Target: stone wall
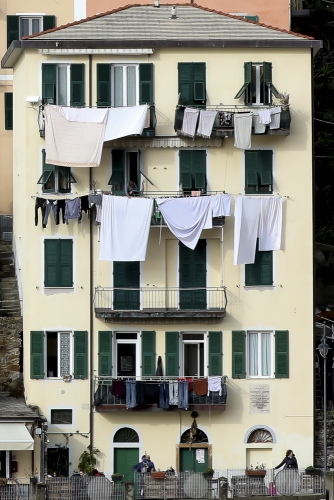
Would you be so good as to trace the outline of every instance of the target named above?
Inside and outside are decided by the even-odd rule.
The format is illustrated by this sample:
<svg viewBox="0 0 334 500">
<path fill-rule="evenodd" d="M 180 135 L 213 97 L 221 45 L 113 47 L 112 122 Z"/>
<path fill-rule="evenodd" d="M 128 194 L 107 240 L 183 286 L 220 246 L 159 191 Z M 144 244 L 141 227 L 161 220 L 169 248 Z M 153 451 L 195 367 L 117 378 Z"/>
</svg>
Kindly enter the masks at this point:
<svg viewBox="0 0 334 500">
<path fill-rule="evenodd" d="M 11 392 L 18 389 L 21 384 L 20 379 L 20 350 L 22 346 L 21 334 L 23 330 L 23 319 L 20 317 L 0 317 L 0 391 L 7 391 Z"/>
<path fill-rule="evenodd" d="M 323 410 L 316 410 L 315 417 L 315 431 L 314 448 L 315 460 L 314 467 L 323 467 L 323 449 L 324 451 L 323 444 L 324 435 L 323 422 Z M 327 411 L 327 468 L 334 468 L 334 411 Z"/>
</svg>

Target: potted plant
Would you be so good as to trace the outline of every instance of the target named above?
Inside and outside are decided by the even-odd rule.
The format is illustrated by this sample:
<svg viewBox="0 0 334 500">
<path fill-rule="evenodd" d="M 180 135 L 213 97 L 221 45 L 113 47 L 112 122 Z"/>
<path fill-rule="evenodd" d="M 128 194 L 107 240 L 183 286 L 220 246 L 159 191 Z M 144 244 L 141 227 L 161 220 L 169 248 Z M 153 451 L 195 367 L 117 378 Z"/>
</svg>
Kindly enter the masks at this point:
<svg viewBox="0 0 334 500">
<path fill-rule="evenodd" d="M 309 466 L 305 468 L 305 474 L 310 475 L 317 476 L 321 476 L 322 474 L 322 470 L 317 468 L 314 468 L 313 466 Z"/>
<path fill-rule="evenodd" d="M 121 481 L 123 477 L 123 475 L 119 473 L 114 473 L 111 477 L 113 482 Z"/>
<path fill-rule="evenodd" d="M 266 472 L 265 467 L 266 469 L 266 464 L 262 464 L 264 463 L 260 464 L 257 464 L 255 468 L 254 468 L 252 464 L 249 469 L 248 467 L 245 471 L 245 475 L 247 476 L 258 477 L 264 477 L 266 476 Z"/>
<path fill-rule="evenodd" d="M 205 476 L 205 479 L 209 480 L 213 478 L 214 473 L 214 469 L 213 469 L 209 467 L 208 468 L 207 467 L 203 473 L 202 474 L 204 478 Z"/>
<path fill-rule="evenodd" d="M 100 450 L 94 447 L 93 448 L 89 445 L 86 452 L 86 450 L 80 455 L 79 460 L 78 468 L 84 471 L 90 476 L 91 476 L 93 471 L 96 467 L 97 461 L 96 455 L 101 452 L 100 451 Z"/>
</svg>

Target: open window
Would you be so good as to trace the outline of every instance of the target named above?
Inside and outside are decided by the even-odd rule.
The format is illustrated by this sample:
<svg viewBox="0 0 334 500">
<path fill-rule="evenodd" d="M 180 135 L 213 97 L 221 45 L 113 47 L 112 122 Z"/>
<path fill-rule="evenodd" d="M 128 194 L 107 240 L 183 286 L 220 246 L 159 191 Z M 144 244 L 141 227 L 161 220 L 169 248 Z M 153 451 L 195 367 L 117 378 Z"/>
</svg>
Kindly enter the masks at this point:
<svg viewBox="0 0 334 500">
<path fill-rule="evenodd" d="M 181 340 L 182 351 L 181 358 L 181 376 L 192 376 L 199 377 L 207 375 L 206 371 L 207 369 L 206 363 L 204 361 L 206 358 L 206 346 L 205 337 L 204 333 L 190 333 L 182 333 Z"/>
<path fill-rule="evenodd" d="M 272 93 L 276 98 L 279 93 L 272 82 L 272 63 L 268 62 L 261 62 L 257 63 L 247 62 L 244 65 L 244 84 L 234 98 L 239 99 L 244 93 L 245 101 L 245 105 L 252 105 L 271 104 L 272 98 Z"/>
<path fill-rule="evenodd" d="M 41 175 L 36 183 L 42 185 L 42 193 L 71 193 L 71 185 L 77 182 L 71 171 L 70 167 L 57 166 L 46 163 L 46 154 L 44 148 L 42 151 L 43 171 L 42 175 Z"/>
<path fill-rule="evenodd" d="M 137 194 L 138 196 L 141 189 L 140 170 L 140 150 L 116 150 L 116 149 L 112 151 L 112 173 L 108 183 L 111 187 L 113 194 L 122 195 L 126 195 L 126 187 L 129 181 L 133 181 L 137 188 Z"/>
<path fill-rule="evenodd" d="M 85 106 L 85 64 L 58 64 L 44 63 L 42 66 L 42 97 L 43 103 L 55 104 L 63 106 L 81 107 Z"/>
</svg>

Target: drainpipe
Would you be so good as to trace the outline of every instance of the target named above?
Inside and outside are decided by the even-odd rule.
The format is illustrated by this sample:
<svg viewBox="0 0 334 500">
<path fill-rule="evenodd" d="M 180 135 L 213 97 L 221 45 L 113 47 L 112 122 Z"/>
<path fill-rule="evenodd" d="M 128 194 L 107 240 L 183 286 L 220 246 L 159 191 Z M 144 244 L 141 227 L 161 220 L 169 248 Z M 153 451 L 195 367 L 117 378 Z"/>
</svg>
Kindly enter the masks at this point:
<svg viewBox="0 0 334 500">
<path fill-rule="evenodd" d="M 90 359 L 89 365 L 90 381 L 90 419 L 89 423 L 90 435 L 90 446 L 92 451 L 94 444 L 94 424 L 93 407 L 94 399 L 93 401 L 94 391 L 94 377 L 93 348 L 93 277 L 93 229 L 92 216 L 89 220 L 90 230 L 90 237 L 89 241 L 90 247 L 90 283 L 89 287 L 90 309 L 90 339 L 89 343 Z M 92 108 L 92 53 L 89 56 L 89 107 Z M 92 190 L 92 170 L 93 169 L 89 168 L 89 189 Z"/>
</svg>

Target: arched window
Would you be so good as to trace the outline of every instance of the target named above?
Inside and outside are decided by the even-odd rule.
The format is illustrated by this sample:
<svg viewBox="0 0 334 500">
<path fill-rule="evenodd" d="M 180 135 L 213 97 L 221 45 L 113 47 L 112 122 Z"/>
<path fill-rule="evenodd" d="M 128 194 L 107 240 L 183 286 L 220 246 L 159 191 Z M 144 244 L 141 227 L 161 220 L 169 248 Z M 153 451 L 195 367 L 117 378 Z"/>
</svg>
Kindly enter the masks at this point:
<svg viewBox="0 0 334 500">
<path fill-rule="evenodd" d="M 126 427 L 120 429 L 115 433 L 113 441 L 115 443 L 124 443 L 128 442 L 137 443 L 139 442 L 139 436 L 133 429 Z"/>
<path fill-rule="evenodd" d="M 208 438 L 207 436 L 202 430 L 198 429 L 196 433 L 193 437 L 192 442 L 190 438 L 190 430 L 192 429 L 188 428 L 182 435 L 181 438 L 180 443 L 190 443 L 188 442 L 197 443 L 206 443 L 208 442 Z"/>
<path fill-rule="evenodd" d="M 273 441 L 273 437 L 271 433 L 267 430 L 262 428 L 257 428 L 259 429 L 256 429 L 252 432 L 251 433 L 248 438 L 247 443 L 272 443 Z"/>
</svg>

